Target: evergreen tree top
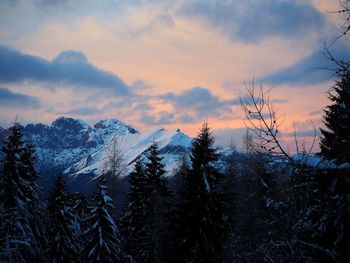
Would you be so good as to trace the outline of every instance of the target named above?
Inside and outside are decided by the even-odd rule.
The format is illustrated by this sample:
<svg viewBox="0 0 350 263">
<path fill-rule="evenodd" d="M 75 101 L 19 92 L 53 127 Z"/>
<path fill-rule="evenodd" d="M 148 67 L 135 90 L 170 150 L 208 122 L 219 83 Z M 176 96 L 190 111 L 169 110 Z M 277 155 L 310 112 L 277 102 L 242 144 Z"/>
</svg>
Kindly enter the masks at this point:
<svg viewBox="0 0 350 263">
<path fill-rule="evenodd" d="M 15 122 L 13 126 L 9 128 L 9 134 L 7 138 L 6 139 L 5 144 L 2 149 L 2 150 L 5 154 L 9 154 L 11 153 L 15 154 L 22 150 L 24 145 L 23 138 L 22 128 L 19 123 Z"/>
<path fill-rule="evenodd" d="M 150 153 L 148 158 L 149 160 L 150 161 L 146 164 L 146 168 L 145 172 L 148 178 L 152 180 L 157 180 L 157 178 L 159 178 L 164 174 L 165 174 L 164 166 L 162 163 L 163 158 L 160 155 L 158 146 L 156 142 L 155 142 L 151 145 L 150 149 Z"/>
<path fill-rule="evenodd" d="M 338 163 L 350 162 L 350 72 L 342 72 L 335 84 L 329 92 L 328 96 L 332 104 L 328 106 L 324 109 L 324 119 L 323 121 L 326 129 L 321 129 L 322 136 L 320 142 L 321 153 L 328 159 L 336 159 Z"/>
<path fill-rule="evenodd" d="M 101 178 L 95 197 L 95 204 L 92 208 L 88 219 L 91 225 L 84 233 L 86 237 L 86 244 L 84 252 L 85 262 L 121 262 L 121 244 L 119 238 L 119 232 L 116 224 L 110 214 L 110 209 L 114 209 L 111 198 L 108 195 L 106 191 L 106 186 L 104 186 L 104 178 Z"/>
<path fill-rule="evenodd" d="M 61 174 L 56 177 L 56 178 L 54 186 L 52 191 L 50 194 L 48 201 L 48 209 L 51 214 L 57 214 L 61 213 L 61 211 L 67 204 L 68 198 L 68 194 L 67 185 L 62 174 Z"/>
<path fill-rule="evenodd" d="M 28 143 L 26 145 L 23 140 L 22 127 L 18 122 L 15 122 L 13 126 L 9 130 L 9 134 L 2 149 L 5 155 L 3 161 L 4 161 L 3 174 L 1 184 L 0 198 L 4 200 L 4 204 L 5 208 L 19 208 L 23 209 L 28 206 L 31 201 L 37 200 L 39 196 L 39 189 L 36 184 L 37 174 L 34 167 L 36 159 L 34 146 Z"/>
<path fill-rule="evenodd" d="M 191 157 L 192 165 L 193 169 L 200 169 L 202 164 L 203 165 L 209 165 L 213 162 L 217 161 L 218 160 L 218 156 L 216 148 L 214 147 L 214 143 L 215 141 L 207 122 L 205 122 L 202 126 L 198 135 L 193 141 L 192 146 Z"/>
<path fill-rule="evenodd" d="M 106 189 L 107 191 L 107 186 L 104 185 L 103 182 L 103 180 L 98 186 L 99 189 L 95 197 L 96 201 L 97 201 L 97 205 L 100 207 L 106 207 L 115 208 L 112 202 L 113 202 L 112 198 L 108 195 Z"/>
<path fill-rule="evenodd" d="M 142 162 L 139 158 L 135 164 L 134 171 L 131 172 L 128 177 L 128 180 L 130 184 L 130 190 L 127 195 L 128 195 L 128 199 L 131 201 L 140 200 L 142 199 L 146 188 L 147 188 L 147 180 Z"/>
</svg>

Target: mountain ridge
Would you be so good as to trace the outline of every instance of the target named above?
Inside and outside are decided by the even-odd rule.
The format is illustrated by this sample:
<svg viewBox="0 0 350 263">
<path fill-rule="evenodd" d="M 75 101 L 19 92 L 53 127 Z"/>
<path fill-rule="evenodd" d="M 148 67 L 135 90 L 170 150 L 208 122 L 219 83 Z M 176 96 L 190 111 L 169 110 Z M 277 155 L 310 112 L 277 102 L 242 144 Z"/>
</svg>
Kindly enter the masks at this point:
<svg viewBox="0 0 350 263">
<path fill-rule="evenodd" d="M 175 168 L 183 153 L 188 152 L 192 142 L 192 138 L 181 132 L 180 129 L 172 130 L 167 130 L 163 128 L 157 128 L 147 132 L 140 132 L 135 128 L 117 119 L 111 119 L 101 120 L 97 122 L 92 126 L 83 120 L 60 116 L 49 125 L 40 123 L 23 125 L 24 140 L 32 142 L 36 146 L 38 159 L 37 166 L 39 173 L 44 173 L 44 177 L 53 177 L 63 172 L 68 179 L 74 178 L 75 181 L 85 181 L 88 177 L 90 181 L 104 173 L 108 172 L 109 167 L 109 155 L 113 147 L 118 146 L 125 164 L 123 176 L 127 174 L 133 169 L 133 163 L 140 158 L 146 160 L 147 155 L 147 151 L 153 142 L 157 142 L 165 167 L 167 174 L 171 174 Z M 9 130 L 0 127 L 0 138 L 2 142 L 6 139 Z M 45 178 L 45 181 L 52 180 L 49 178 Z"/>
</svg>

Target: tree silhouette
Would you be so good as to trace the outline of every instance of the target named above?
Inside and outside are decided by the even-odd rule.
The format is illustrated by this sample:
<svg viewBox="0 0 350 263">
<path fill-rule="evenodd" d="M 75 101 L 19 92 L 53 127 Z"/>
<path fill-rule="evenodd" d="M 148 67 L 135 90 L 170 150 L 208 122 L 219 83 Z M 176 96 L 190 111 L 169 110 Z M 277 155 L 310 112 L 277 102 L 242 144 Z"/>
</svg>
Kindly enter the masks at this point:
<svg viewBox="0 0 350 263">
<path fill-rule="evenodd" d="M 344 72 L 336 82 L 329 94 L 329 100 L 333 103 L 325 108 L 324 123 L 327 129 L 321 129 L 322 137 L 321 136 L 320 146 L 322 155 L 329 159 L 336 159 L 337 163 L 350 162 L 350 91 L 350 72 Z"/>
</svg>

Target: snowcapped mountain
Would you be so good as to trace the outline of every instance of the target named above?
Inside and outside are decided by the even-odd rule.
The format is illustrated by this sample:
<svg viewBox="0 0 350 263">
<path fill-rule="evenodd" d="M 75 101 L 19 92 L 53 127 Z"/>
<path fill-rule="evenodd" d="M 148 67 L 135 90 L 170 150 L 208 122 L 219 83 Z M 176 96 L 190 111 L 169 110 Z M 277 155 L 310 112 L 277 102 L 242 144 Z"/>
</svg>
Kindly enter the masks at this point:
<svg viewBox="0 0 350 263">
<path fill-rule="evenodd" d="M 122 160 L 124 168 L 124 174 L 128 173 L 133 169 L 134 161 L 139 158 L 145 159 L 149 148 L 153 142 L 157 143 L 163 158 L 163 163 L 169 175 L 174 170 L 180 158 L 182 153 L 187 152 L 191 145 L 192 139 L 179 130 L 173 130 L 169 131 L 162 128 L 157 129 L 146 133 L 130 133 L 124 134 L 116 133 L 112 139 L 100 149 L 82 159 L 64 171 L 72 177 L 77 177 L 86 174 L 93 174 L 97 176 L 107 171 L 110 167 L 111 159 L 114 157 L 113 153 L 118 152 Z"/>
<path fill-rule="evenodd" d="M 54 167 L 66 168 L 88 155 L 104 147 L 104 145 L 108 143 L 115 134 L 121 134 L 125 135 L 130 134 L 138 134 L 137 130 L 115 119 L 99 121 L 92 127 L 84 121 L 65 117 L 61 117 L 53 121 L 51 125 L 37 124 L 29 124 L 23 127 L 23 132 L 26 140 L 33 142 L 36 146 L 39 160 L 38 165 L 40 170 L 45 170 Z"/>
<path fill-rule="evenodd" d="M 116 119 L 102 120 L 91 126 L 84 121 L 65 117 L 61 117 L 53 121 L 51 125 L 40 124 L 29 124 L 23 127 L 23 131 L 25 139 L 33 142 L 36 146 L 38 158 L 38 170 L 45 176 L 54 176 L 63 171 L 65 175 L 76 182 L 90 180 L 92 180 L 110 168 L 111 156 L 116 149 L 120 154 L 125 170 L 124 175 L 132 170 L 136 159 L 141 158 L 146 159 L 147 151 L 153 142 L 157 142 L 162 156 L 165 167 L 169 175 L 174 170 L 182 153 L 188 151 L 191 146 L 192 139 L 180 131 L 179 129 L 170 131 L 160 128 L 145 133 L 141 133 L 134 128 Z M 0 127 L 0 136 L 3 141 L 8 133 L 8 130 Z"/>
</svg>

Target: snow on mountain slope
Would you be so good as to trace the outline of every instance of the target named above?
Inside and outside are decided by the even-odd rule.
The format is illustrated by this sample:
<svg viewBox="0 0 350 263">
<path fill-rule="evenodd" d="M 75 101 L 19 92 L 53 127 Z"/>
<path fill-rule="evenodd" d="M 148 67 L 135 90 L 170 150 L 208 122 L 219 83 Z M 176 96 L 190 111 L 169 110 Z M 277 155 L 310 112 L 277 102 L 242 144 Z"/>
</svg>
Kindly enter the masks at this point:
<svg viewBox="0 0 350 263">
<path fill-rule="evenodd" d="M 24 138 L 35 144 L 38 157 L 37 169 L 44 177 L 45 185 L 58 173 L 64 171 L 67 177 L 71 178 L 81 191 L 82 190 L 89 187 L 91 180 L 110 170 L 111 157 L 114 148 L 119 150 L 125 166 L 124 175 L 128 174 L 134 167 L 134 163 L 136 159 L 141 158 L 146 162 L 149 148 L 153 142 L 157 142 L 168 175 L 172 174 L 184 152 L 188 153 L 192 143 L 192 139 L 179 130 L 167 130 L 159 128 L 149 132 L 141 133 L 132 127 L 116 119 L 102 120 L 91 126 L 84 121 L 65 117 L 61 117 L 53 121 L 51 125 L 39 124 L 29 124 L 23 127 Z M 0 128 L 0 139 L 5 140 L 9 130 Z"/>
<path fill-rule="evenodd" d="M 345 163 L 338 165 L 335 160 L 328 160 L 320 156 L 318 156 L 310 154 L 296 154 L 292 156 L 293 160 L 307 166 L 308 167 L 312 168 L 325 169 L 349 169 L 350 167 L 350 163 Z"/>
<path fill-rule="evenodd" d="M 161 128 L 145 133 L 130 133 L 124 134 L 120 133 L 115 136 L 101 149 L 86 157 L 79 161 L 69 168 L 64 173 L 75 179 L 86 174 L 98 176 L 109 170 L 111 155 L 112 157 L 114 147 L 116 148 L 122 157 L 125 166 L 124 175 L 128 174 L 133 168 L 135 160 L 139 158 L 146 160 L 147 151 L 153 142 L 157 142 L 166 170 L 169 175 L 174 170 L 183 152 L 187 152 L 191 145 L 192 139 L 179 130 L 171 130 L 169 131 Z"/>
<path fill-rule="evenodd" d="M 61 117 L 53 121 L 51 125 L 39 124 L 29 124 L 23 127 L 23 131 L 25 139 L 31 141 L 36 147 L 38 158 L 38 166 L 39 170 L 47 170 L 56 167 L 58 171 L 72 165 L 84 157 L 89 155 L 104 147 L 115 135 L 119 135 L 135 134 L 139 133 L 137 130 L 115 119 L 107 120 L 101 120 L 92 127 L 84 121 L 65 117 Z M 8 131 L 7 129 L 0 129 L 2 142 L 6 138 Z"/>
</svg>

